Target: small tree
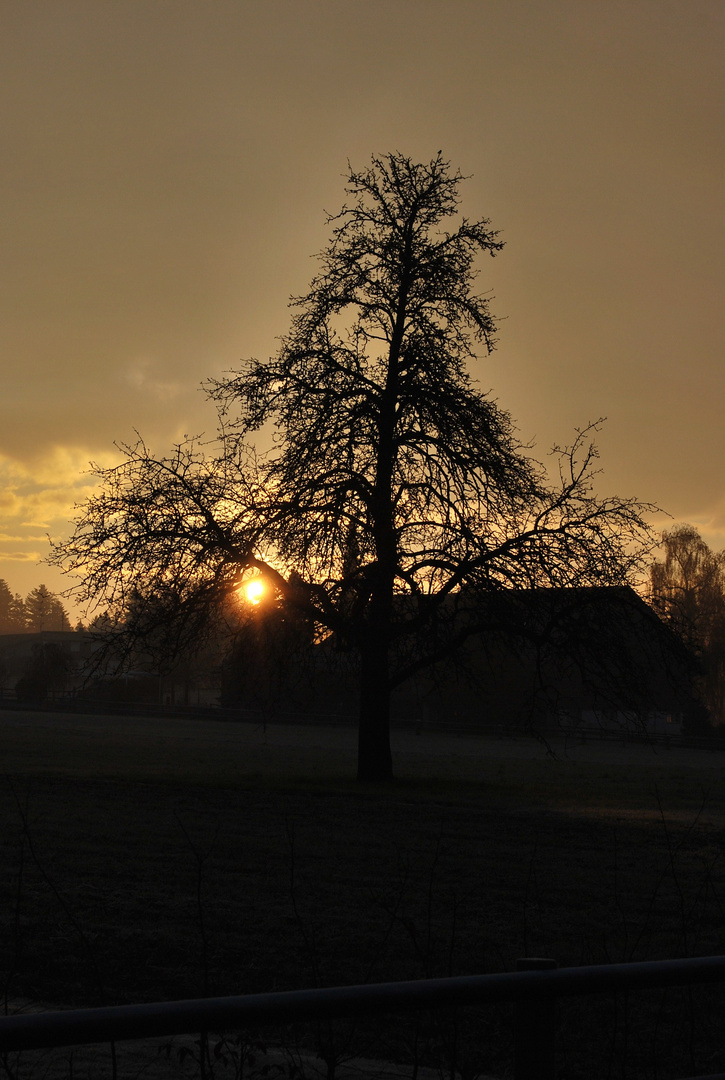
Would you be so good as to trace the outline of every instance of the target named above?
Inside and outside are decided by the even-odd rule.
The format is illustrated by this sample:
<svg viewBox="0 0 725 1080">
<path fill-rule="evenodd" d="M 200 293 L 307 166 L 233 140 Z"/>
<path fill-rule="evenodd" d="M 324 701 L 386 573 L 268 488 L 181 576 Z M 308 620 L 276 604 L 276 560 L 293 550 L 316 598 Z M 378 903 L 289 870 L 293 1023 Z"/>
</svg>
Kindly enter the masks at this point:
<svg viewBox="0 0 725 1080">
<path fill-rule="evenodd" d="M 559 457 L 555 484 L 517 441 L 510 416 L 473 384 L 468 368 L 478 352 L 494 348 L 495 326 L 487 298 L 474 293 L 477 256 L 498 254 L 503 245 L 488 221 L 457 218 L 461 177 L 439 155 L 426 165 L 392 153 L 347 176 L 349 201 L 334 218 L 331 244 L 320 254 L 320 271 L 305 295 L 294 300 L 295 316 L 276 356 L 267 362 L 250 361 L 242 370 L 207 387 L 220 412 L 219 441 L 212 455 L 193 439 L 180 444 L 169 458 L 154 458 L 142 441 L 123 448 L 127 460 L 115 469 L 99 470 L 104 488 L 85 505 L 70 543 L 56 547 L 53 562 L 83 575 L 74 592 L 80 599 L 122 609 L 133 585 L 144 581 L 153 590 L 173 589 L 178 619 L 189 623 L 240 587 L 245 572 L 261 573 L 275 595 L 358 658 L 360 694 L 358 777 L 383 781 L 392 775 L 389 733 L 390 694 L 394 686 L 457 645 L 482 625 L 476 597 L 515 587 L 623 583 L 638 570 L 650 536 L 642 516 L 648 508 L 633 500 L 596 498 L 590 481 L 596 454 L 585 429 Z M 265 424 L 275 430 L 274 449 L 258 458 L 249 442 Z"/>
<path fill-rule="evenodd" d="M 680 524 L 662 533 L 663 559 L 654 561 L 650 568 L 650 602 L 660 615 L 678 634 L 702 662 L 702 674 L 699 680 L 701 697 L 712 718 L 721 724 L 725 719 L 725 552 L 713 552 L 692 525 Z"/>
</svg>

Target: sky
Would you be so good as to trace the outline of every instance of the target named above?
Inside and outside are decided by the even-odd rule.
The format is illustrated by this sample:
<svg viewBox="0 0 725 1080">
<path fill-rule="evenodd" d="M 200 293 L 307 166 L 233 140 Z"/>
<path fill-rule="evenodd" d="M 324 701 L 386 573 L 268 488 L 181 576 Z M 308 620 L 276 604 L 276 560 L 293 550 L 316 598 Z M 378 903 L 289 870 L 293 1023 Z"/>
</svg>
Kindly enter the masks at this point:
<svg viewBox="0 0 725 1080">
<path fill-rule="evenodd" d="M 725 548 L 725 374 L 722 308 L 724 265 L 725 3 L 718 0 L 26 0 L 0 0 L 0 231 L 0 577 L 22 595 L 42 581 L 57 591 L 69 583 L 43 563 L 49 540 L 68 536 L 74 507 L 94 490 L 89 461 L 109 465 L 120 459 L 114 444 L 133 441 L 137 430 L 159 455 L 185 434 L 214 433 L 216 418 L 199 385 L 250 357 L 270 357 L 289 325 L 288 297 L 305 291 L 330 232 L 324 215 L 342 206 L 345 171 L 393 150 L 427 162 L 439 151 L 466 175 L 462 210 L 471 218 L 488 217 L 507 245 L 499 257 L 482 263 L 479 282 L 500 322 L 498 349 L 474 368 L 480 383 L 515 419 L 521 437 L 544 462 L 553 443 L 570 443 L 576 429 L 601 416 L 599 491 L 655 502 L 666 512 L 654 523 L 692 522 L 714 548 Z"/>
</svg>

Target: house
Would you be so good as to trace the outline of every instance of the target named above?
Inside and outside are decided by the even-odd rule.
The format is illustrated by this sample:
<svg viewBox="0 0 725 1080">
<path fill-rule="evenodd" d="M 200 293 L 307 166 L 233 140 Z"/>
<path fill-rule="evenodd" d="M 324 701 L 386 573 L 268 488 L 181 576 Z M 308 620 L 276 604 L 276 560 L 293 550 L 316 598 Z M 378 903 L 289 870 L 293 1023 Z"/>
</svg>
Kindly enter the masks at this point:
<svg viewBox="0 0 725 1080">
<path fill-rule="evenodd" d="M 436 664 L 397 693 L 395 709 L 399 714 L 418 715 L 423 721 L 548 732 L 596 729 L 678 734 L 699 708 L 693 686 L 697 663 L 678 638 L 635 591 L 629 587 L 506 590 L 475 601 L 460 601 L 454 617 L 448 619 L 448 633 L 460 619 L 475 620 L 479 626 L 456 655 Z"/>
</svg>

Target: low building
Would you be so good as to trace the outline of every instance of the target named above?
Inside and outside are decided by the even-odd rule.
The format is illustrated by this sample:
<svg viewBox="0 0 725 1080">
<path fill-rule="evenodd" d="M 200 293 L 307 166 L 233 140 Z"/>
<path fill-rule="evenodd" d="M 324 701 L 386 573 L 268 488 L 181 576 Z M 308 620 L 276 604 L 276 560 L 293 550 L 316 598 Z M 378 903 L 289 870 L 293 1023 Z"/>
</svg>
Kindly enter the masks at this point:
<svg viewBox="0 0 725 1080">
<path fill-rule="evenodd" d="M 86 677 L 92 655 L 97 647 L 97 642 L 93 635 L 84 630 L 70 631 L 60 631 L 45 630 L 38 632 L 0 635 L 0 692 L 6 694 L 25 694 L 30 697 L 42 698 L 55 695 L 72 694 L 80 688 Z"/>
<path fill-rule="evenodd" d="M 466 608 L 458 617 L 478 620 L 482 628 L 471 635 L 458 654 L 435 665 L 397 693 L 396 709 L 400 713 L 419 714 L 424 721 L 549 732 L 593 729 L 678 734 L 701 710 L 693 687 L 698 664 L 679 639 L 632 588 L 604 588 L 538 589 L 498 593 Z"/>
</svg>

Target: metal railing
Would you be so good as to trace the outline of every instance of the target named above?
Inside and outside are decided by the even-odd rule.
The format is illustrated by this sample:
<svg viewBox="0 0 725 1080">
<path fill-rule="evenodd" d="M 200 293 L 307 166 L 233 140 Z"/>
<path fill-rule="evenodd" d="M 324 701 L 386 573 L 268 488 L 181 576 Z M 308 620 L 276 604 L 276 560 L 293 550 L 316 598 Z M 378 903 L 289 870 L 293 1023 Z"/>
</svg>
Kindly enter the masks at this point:
<svg viewBox="0 0 725 1080">
<path fill-rule="evenodd" d="M 556 969 L 554 960 L 530 959 L 518 961 L 519 970 L 509 973 L 339 987 L 39 1013 L 0 1017 L 0 1053 L 45 1048 L 187 1034 L 195 1032 L 255 1029 L 262 1025 L 388 1014 L 447 1006 L 480 1005 L 508 1002 L 516 1003 L 514 1034 L 515 1080 L 554 1080 L 555 1029 L 554 1002 L 563 997 L 725 982 L 725 955 L 696 958 Z M 690 1080 L 725 1080 L 723 1073 Z"/>
</svg>

